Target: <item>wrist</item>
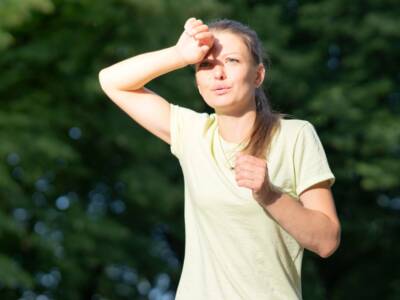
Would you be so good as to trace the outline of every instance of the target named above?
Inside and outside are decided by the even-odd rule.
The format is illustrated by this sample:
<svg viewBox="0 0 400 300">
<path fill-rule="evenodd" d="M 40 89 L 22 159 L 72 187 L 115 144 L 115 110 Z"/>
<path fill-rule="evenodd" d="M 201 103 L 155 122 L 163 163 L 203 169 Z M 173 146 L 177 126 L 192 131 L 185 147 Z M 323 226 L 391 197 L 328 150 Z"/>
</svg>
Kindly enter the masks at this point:
<svg viewBox="0 0 400 300">
<path fill-rule="evenodd" d="M 282 195 L 283 193 L 277 190 L 271 189 L 270 189 L 268 194 L 266 198 L 265 205 L 269 205 L 273 203 L 279 199 Z"/>
<path fill-rule="evenodd" d="M 190 65 L 185 59 L 182 53 L 178 47 L 177 45 L 176 45 L 172 47 L 174 52 L 175 52 L 176 57 L 179 62 L 180 67 L 183 67 L 181 68 L 188 66 L 186 65 Z"/>
<path fill-rule="evenodd" d="M 267 206 L 273 203 L 282 196 L 282 192 L 277 189 L 276 189 L 270 185 L 266 185 L 261 191 L 255 195 L 256 199 L 261 205 L 266 206 Z"/>
</svg>

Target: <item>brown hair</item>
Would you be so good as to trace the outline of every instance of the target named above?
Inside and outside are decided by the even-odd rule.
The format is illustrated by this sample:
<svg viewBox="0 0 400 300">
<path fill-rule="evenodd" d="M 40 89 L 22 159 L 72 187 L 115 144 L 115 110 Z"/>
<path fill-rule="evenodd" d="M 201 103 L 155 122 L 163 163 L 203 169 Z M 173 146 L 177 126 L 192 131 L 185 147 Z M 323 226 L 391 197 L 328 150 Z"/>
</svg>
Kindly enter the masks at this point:
<svg viewBox="0 0 400 300">
<path fill-rule="evenodd" d="M 260 158 L 265 159 L 269 150 L 274 133 L 280 128 L 280 120 L 286 115 L 272 111 L 269 102 L 261 84 L 261 86 L 256 89 L 255 93 L 256 111 L 256 117 L 250 137 L 249 142 L 242 151 L 249 154 Z M 218 19 L 207 24 L 210 30 L 221 31 L 226 31 L 240 36 L 248 48 L 254 63 L 257 65 L 261 63 L 264 64 L 264 54 L 261 42 L 256 32 L 249 27 L 237 21 L 226 19 Z M 265 59 L 269 67 L 269 59 L 267 55 L 265 55 Z"/>
</svg>

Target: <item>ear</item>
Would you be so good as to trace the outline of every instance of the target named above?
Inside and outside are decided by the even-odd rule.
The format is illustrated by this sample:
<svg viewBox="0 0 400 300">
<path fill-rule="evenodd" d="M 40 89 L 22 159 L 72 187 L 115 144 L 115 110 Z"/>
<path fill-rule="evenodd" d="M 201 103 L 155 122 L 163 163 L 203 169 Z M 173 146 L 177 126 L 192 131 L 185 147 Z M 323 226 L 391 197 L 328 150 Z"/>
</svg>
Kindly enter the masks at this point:
<svg viewBox="0 0 400 300">
<path fill-rule="evenodd" d="M 263 64 L 261 62 L 257 67 L 256 72 L 256 76 L 255 83 L 256 87 L 259 87 L 263 83 L 265 75 L 265 68 Z"/>
</svg>

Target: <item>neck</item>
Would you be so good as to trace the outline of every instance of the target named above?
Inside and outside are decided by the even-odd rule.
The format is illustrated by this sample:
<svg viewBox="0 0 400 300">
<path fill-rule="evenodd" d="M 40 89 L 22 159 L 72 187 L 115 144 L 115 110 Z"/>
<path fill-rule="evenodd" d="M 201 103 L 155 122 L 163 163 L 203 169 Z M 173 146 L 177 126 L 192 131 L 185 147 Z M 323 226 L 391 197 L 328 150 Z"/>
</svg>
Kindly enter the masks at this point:
<svg viewBox="0 0 400 300">
<path fill-rule="evenodd" d="M 254 106 L 248 109 L 239 113 L 216 112 L 219 131 L 220 136 L 227 142 L 239 144 L 248 137 L 250 136 L 255 121 L 256 115 L 256 110 Z"/>
</svg>

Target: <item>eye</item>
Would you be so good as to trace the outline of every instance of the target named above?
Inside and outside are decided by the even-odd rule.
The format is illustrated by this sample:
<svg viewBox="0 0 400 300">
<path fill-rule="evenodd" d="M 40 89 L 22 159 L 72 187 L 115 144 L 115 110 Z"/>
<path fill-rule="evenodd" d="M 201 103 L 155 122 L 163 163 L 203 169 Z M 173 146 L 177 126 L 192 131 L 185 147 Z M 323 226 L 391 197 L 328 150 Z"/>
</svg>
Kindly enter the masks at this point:
<svg viewBox="0 0 400 300">
<path fill-rule="evenodd" d="M 229 62 L 237 63 L 240 61 L 238 59 L 234 58 L 226 58 L 226 61 Z"/>
</svg>

